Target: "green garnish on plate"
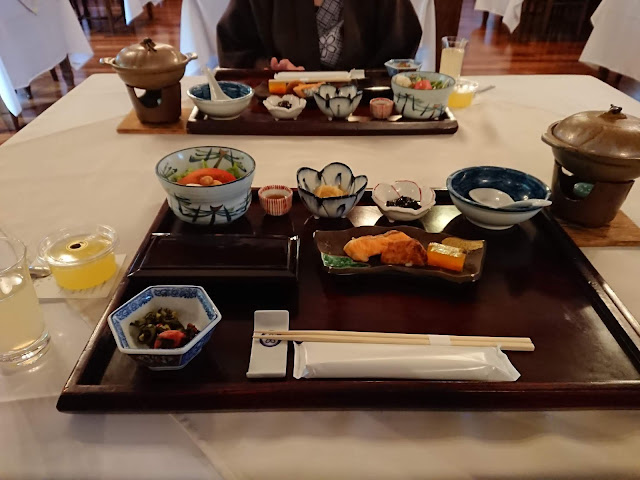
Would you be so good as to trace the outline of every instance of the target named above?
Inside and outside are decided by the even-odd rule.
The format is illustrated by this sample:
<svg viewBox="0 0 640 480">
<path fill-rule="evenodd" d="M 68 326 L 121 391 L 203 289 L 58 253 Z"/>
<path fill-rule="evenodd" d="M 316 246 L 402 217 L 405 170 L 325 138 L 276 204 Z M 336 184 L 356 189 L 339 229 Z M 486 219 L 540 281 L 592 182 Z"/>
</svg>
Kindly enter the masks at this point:
<svg viewBox="0 0 640 480">
<path fill-rule="evenodd" d="M 339 256 L 322 253 L 321 256 L 324 267 L 337 268 L 366 268 L 371 266 L 367 263 L 357 262 L 353 260 L 347 256 Z"/>
</svg>

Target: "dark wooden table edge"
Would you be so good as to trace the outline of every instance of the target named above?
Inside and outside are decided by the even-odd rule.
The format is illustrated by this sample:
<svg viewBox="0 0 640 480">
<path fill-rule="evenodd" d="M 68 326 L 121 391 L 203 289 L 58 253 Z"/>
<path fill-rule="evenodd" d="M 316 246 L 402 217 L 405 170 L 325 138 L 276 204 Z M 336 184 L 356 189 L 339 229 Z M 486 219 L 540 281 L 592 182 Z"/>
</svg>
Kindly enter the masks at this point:
<svg viewBox="0 0 640 480">
<path fill-rule="evenodd" d="M 527 383 L 527 389 L 516 382 L 499 383 L 385 380 L 367 381 L 358 380 L 355 384 L 360 385 L 358 395 L 364 395 L 357 401 L 345 400 L 345 393 L 338 386 L 345 383 L 339 380 L 303 380 L 291 384 L 296 386 L 285 392 L 277 392 L 270 403 L 258 409 L 243 406 L 238 397 L 230 395 L 229 383 L 222 389 L 225 401 L 211 406 L 211 391 L 210 383 L 206 394 L 193 388 L 194 404 L 198 404 L 200 395 L 204 405 L 181 411 L 313 409 L 357 409 L 366 408 L 407 409 L 415 408 L 424 409 L 517 410 L 537 410 L 586 408 L 609 409 L 640 409 L 640 381 L 625 381 L 597 383 L 567 383 L 563 385 L 544 383 Z M 532 218 L 536 222 L 546 221 L 554 238 L 569 256 L 583 277 L 600 317 L 636 367 L 640 369 L 640 339 L 638 322 L 624 306 L 603 278 L 548 210 L 544 209 L 539 216 Z M 119 391 L 113 386 L 83 385 L 79 383 L 99 339 L 108 328 L 107 317 L 118 305 L 128 283 L 129 270 L 118 287 L 72 371 L 57 402 L 56 408 L 62 412 L 101 411 L 90 408 L 91 400 L 102 397 L 107 390 L 111 401 L 109 411 L 118 412 L 132 411 L 130 406 L 148 398 L 144 411 L 163 412 L 168 410 L 157 409 L 157 390 L 151 389 L 147 392 Z M 164 202 L 149 229 L 131 264 L 131 270 L 149 245 L 152 233 L 156 231 L 168 209 L 168 204 Z M 316 396 L 318 404 L 295 405 L 285 399 L 300 388 L 309 389 L 322 388 Z M 171 393 L 160 390 L 164 399 L 179 402 L 190 392 Z M 437 189 L 436 203 L 450 204 L 451 200 L 446 189 Z M 411 400 L 401 399 L 404 404 L 399 403 L 397 394 L 410 392 Z M 328 382 L 335 385 L 336 391 L 326 389 Z M 324 400 L 319 393 L 333 392 Z M 236 403 L 232 406 L 225 404 L 229 397 Z M 251 397 L 247 403 L 255 406 L 255 400 Z M 441 394 L 443 398 L 433 398 L 434 393 Z M 527 400 L 527 406 L 522 405 L 523 398 Z M 380 390 L 380 383 L 387 387 Z M 259 386 L 252 391 L 260 392 Z M 385 395 L 391 397 L 385 402 Z M 500 405 L 495 404 L 499 397 Z"/>
</svg>

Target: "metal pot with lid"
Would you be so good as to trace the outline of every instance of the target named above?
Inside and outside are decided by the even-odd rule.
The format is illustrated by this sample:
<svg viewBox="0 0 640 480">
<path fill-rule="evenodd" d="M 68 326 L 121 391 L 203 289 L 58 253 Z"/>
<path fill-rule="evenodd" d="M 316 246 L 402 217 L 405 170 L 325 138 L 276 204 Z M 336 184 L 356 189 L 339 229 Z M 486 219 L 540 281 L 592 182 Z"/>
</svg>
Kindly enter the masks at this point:
<svg viewBox="0 0 640 480">
<path fill-rule="evenodd" d="M 100 63 L 112 66 L 120 77 L 128 86 L 145 89 L 158 89 L 178 83 L 183 76 L 187 63 L 198 56 L 194 53 L 183 54 L 177 48 L 167 44 L 154 42 L 150 38 L 146 38 L 140 42 L 124 48 L 114 57 L 101 58 Z"/>
<path fill-rule="evenodd" d="M 556 160 L 552 182 L 553 212 L 558 216 L 577 224 L 589 227 L 600 227 L 608 224 L 615 218 L 633 185 L 635 178 L 640 177 L 640 119 L 623 113 L 621 107 L 612 105 L 608 111 L 589 111 L 576 114 L 558 122 L 553 123 L 542 136 L 542 140 L 551 146 Z"/>
<path fill-rule="evenodd" d="M 555 158 L 565 168 L 587 181 L 625 182 L 640 177 L 640 118 L 624 114 L 621 107 L 613 106 L 607 111 L 590 111 L 578 113 L 558 122 L 553 123 L 542 136 L 542 140 L 552 147 Z"/>
</svg>

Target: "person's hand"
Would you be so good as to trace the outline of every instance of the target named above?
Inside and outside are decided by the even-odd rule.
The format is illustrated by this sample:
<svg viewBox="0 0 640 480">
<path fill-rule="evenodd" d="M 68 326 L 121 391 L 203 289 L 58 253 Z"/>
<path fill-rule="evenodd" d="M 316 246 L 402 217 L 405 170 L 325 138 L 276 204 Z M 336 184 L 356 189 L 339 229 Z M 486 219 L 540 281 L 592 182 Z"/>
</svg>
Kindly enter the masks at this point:
<svg viewBox="0 0 640 480">
<path fill-rule="evenodd" d="M 301 66 L 296 66 L 288 59 L 283 59 L 279 61 L 274 57 L 272 57 L 270 63 L 270 69 L 278 71 L 291 70 L 295 70 L 299 71 L 306 70 Z"/>
</svg>

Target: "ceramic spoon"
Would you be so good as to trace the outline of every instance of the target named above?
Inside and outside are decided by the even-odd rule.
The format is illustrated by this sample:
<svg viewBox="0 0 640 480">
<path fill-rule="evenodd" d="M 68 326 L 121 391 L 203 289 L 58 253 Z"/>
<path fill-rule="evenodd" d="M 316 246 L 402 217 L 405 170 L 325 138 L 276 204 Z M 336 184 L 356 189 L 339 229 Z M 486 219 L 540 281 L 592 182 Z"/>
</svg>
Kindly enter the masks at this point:
<svg viewBox="0 0 640 480">
<path fill-rule="evenodd" d="M 491 188 L 477 188 L 469 191 L 469 195 L 474 201 L 493 208 L 514 209 L 525 207 L 545 207 L 551 205 L 552 201 L 541 199 L 531 199 L 518 201 L 514 201 L 508 194 L 500 190 Z"/>
<path fill-rule="evenodd" d="M 222 90 L 220 86 L 215 78 L 215 70 L 210 69 L 205 66 L 203 69 L 208 79 L 208 83 L 209 83 L 212 100 L 231 100 L 231 98 L 225 94 Z"/>
</svg>

